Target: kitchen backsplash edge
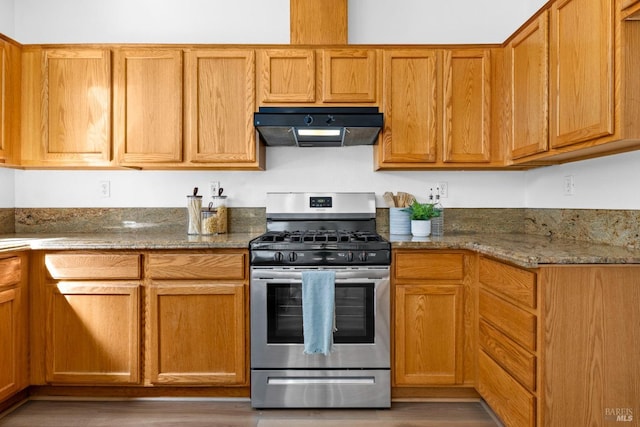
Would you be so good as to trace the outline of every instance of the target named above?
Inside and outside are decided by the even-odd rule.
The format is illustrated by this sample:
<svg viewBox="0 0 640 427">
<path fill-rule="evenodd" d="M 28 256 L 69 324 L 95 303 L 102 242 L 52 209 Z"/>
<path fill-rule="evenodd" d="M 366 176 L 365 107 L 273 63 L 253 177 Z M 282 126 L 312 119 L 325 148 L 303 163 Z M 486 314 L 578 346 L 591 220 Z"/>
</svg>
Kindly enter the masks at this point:
<svg viewBox="0 0 640 427">
<path fill-rule="evenodd" d="M 541 209 L 529 208 L 450 208 L 445 210 L 445 233 L 522 233 L 636 248 L 640 248 L 640 210 Z M 145 231 L 157 233 L 175 233 L 186 232 L 187 222 L 186 208 L 0 208 L 0 233 L 76 233 Z M 228 212 L 229 232 L 243 232 L 258 233 L 264 231 L 266 220 L 264 208 L 230 208 Z M 377 211 L 378 230 L 383 233 L 389 233 L 388 209 L 380 207 Z"/>
</svg>

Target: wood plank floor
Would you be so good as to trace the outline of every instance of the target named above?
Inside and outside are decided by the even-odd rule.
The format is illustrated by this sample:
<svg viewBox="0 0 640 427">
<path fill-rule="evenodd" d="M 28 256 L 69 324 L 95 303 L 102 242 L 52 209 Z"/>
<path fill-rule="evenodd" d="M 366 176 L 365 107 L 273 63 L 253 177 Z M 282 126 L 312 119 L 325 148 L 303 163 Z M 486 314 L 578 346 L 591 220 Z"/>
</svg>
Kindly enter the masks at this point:
<svg viewBox="0 0 640 427">
<path fill-rule="evenodd" d="M 479 402 L 408 402 L 393 403 L 391 410 L 332 410 L 328 409 L 314 410 L 301 409 L 287 410 L 272 409 L 268 410 L 253 410 L 248 401 L 131 400 L 119 401 L 83 401 L 35 400 L 26 403 L 0 419 L 0 427 L 166 427 L 172 426 L 187 427 L 215 427 L 219 426 L 232 427 L 426 427 L 500 427 Z"/>
</svg>

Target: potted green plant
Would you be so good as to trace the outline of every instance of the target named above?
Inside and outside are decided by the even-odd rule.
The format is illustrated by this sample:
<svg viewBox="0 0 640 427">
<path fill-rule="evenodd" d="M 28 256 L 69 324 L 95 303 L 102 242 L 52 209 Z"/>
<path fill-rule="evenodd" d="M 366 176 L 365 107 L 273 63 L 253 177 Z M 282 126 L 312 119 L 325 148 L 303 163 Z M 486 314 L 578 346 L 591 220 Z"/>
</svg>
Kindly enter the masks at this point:
<svg viewBox="0 0 640 427">
<path fill-rule="evenodd" d="M 413 204 L 406 208 L 406 211 L 410 213 L 411 225 L 411 232 L 414 236 L 421 237 L 425 237 L 430 235 L 431 223 L 431 218 L 439 216 L 440 212 L 434 208 L 434 204 L 426 203 L 420 203 L 414 200 Z"/>
</svg>

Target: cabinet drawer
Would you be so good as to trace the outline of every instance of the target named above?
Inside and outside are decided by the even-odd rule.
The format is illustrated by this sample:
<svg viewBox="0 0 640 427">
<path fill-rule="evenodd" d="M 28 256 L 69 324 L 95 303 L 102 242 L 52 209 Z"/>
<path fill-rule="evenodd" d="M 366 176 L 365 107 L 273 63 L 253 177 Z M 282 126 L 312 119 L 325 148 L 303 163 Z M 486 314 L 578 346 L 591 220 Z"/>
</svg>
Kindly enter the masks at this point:
<svg viewBox="0 0 640 427">
<path fill-rule="evenodd" d="M 534 396 L 525 389 L 485 353 L 480 351 L 478 357 L 478 391 L 491 407 L 507 426 L 530 427 L 535 426 L 536 401 Z"/>
<path fill-rule="evenodd" d="M 463 254 L 459 253 L 436 254 L 432 254 L 421 252 L 402 252 L 395 255 L 394 272 L 396 279 L 431 279 L 454 280 L 459 280 L 463 279 L 464 273 L 464 263 Z"/>
<path fill-rule="evenodd" d="M 489 354 L 492 358 L 512 375 L 523 385 L 527 387 L 530 391 L 535 391 L 536 383 L 536 357 L 522 348 L 517 344 L 498 330 L 497 330 L 481 319 L 479 327 L 479 334 L 480 344 L 484 351 Z"/>
<path fill-rule="evenodd" d="M 148 261 L 148 275 L 153 279 L 232 279 L 241 280 L 245 278 L 245 264 L 246 258 L 245 253 L 240 253 L 214 254 L 150 254 Z"/>
<path fill-rule="evenodd" d="M 140 255 L 136 254 L 47 254 L 45 257 L 45 264 L 51 277 L 55 279 L 78 279 L 82 280 L 103 279 L 139 279 L 141 275 L 140 259 Z"/>
<path fill-rule="evenodd" d="M 535 351 L 536 347 L 536 317 L 532 314 L 525 311 L 483 290 L 480 290 L 479 301 L 479 311 L 480 317 L 485 319 L 494 326 L 529 350 Z"/>
<path fill-rule="evenodd" d="M 520 303 L 531 308 L 536 308 L 536 277 L 535 273 L 524 270 L 495 261 L 483 258 L 481 258 L 479 268 L 479 280 L 483 285 L 496 291 L 515 302 Z"/>
<path fill-rule="evenodd" d="M 13 257 L 0 260 L 0 287 L 14 285 L 20 282 L 21 278 L 21 259 L 17 257 Z"/>
</svg>

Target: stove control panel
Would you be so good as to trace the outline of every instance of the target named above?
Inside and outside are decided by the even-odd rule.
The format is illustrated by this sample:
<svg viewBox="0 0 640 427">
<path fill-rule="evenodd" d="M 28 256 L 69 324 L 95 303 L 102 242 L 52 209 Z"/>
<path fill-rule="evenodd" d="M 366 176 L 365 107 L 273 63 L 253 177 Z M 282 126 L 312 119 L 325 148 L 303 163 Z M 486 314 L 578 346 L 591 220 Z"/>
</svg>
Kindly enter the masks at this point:
<svg viewBox="0 0 640 427">
<path fill-rule="evenodd" d="M 321 266 L 332 265 L 389 265 L 391 261 L 391 250 L 346 250 L 344 251 L 336 250 L 255 250 L 251 252 L 251 265 L 275 266 L 296 265 Z"/>
</svg>

